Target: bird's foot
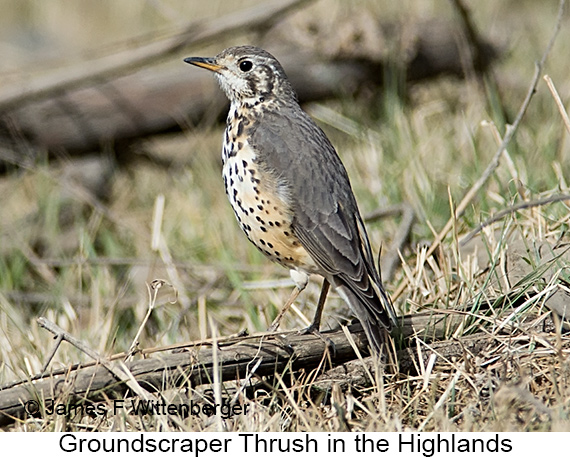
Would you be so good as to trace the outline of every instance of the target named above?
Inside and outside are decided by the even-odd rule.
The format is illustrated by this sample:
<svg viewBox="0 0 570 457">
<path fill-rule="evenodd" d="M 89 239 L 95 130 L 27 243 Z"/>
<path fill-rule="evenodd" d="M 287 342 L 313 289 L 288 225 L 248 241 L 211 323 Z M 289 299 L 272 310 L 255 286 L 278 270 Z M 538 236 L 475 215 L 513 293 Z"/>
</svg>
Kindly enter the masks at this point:
<svg viewBox="0 0 570 457">
<path fill-rule="evenodd" d="M 304 329 L 299 330 L 298 334 L 305 335 L 311 334 L 321 339 L 325 344 L 328 349 L 331 350 L 333 357 L 336 356 L 336 348 L 334 342 L 329 338 L 322 334 L 319 330 L 319 326 L 313 323 Z"/>
<path fill-rule="evenodd" d="M 289 355 L 293 355 L 295 351 L 293 347 L 289 341 L 286 335 L 282 335 L 278 334 L 274 336 L 275 340 L 279 345 L 280 347 L 286 351 Z"/>
<path fill-rule="evenodd" d="M 318 336 L 322 339 L 324 338 L 320 332 L 319 330 L 319 326 L 313 323 L 307 327 L 298 331 L 299 334 L 304 335 L 312 334 L 316 336 Z"/>
</svg>

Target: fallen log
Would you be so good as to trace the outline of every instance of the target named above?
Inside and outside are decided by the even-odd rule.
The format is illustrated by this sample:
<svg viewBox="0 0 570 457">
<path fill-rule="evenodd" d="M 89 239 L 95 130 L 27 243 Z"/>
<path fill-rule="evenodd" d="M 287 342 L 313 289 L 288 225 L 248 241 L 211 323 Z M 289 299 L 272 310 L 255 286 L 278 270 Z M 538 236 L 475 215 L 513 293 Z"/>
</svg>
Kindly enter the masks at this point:
<svg viewBox="0 0 570 457">
<path fill-rule="evenodd" d="M 304 335 L 294 332 L 267 334 L 221 339 L 215 344 L 212 340 L 143 350 L 139 353 L 146 358 L 122 364 L 126 354 L 118 354 L 103 363 L 97 361 L 90 364 L 78 365 L 37 375 L 29 379 L 12 383 L 0 388 L 0 425 L 7 424 L 27 416 L 29 401 L 38 405 L 65 395 L 69 402 L 98 401 L 109 398 L 119 398 L 133 393 L 125 381 L 104 366 L 113 363 L 126 369 L 143 389 L 151 394 L 182 385 L 194 387 L 212 383 L 214 370 L 218 366 L 221 382 L 245 379 L 253 374 L 257 377 L 270 376 L 285 370 L 316 369 L 325 357 L 328 361 L 323 367 L 330 368 L 356 358 L 354 348 L 366 355 L 367 340 L 359 323 L 347 327 L 355 343 L 353 347 L 342 329 L 322 332 L 326 340 L 312 334 Z M 403 318 L 402 342 L 409 341 L 412 334 L 424 334 L 426 339 L 441 338 L 451 329 L 456 328 L 466 319 L 462 314 L 435 313 L 420 313 Z M 397 354 L 404 366 L 413 367 L 415 362 L 410 360 L 414 353 L 401 352 Z"/>
<path fill-rule="evenodd" d="M 247 15 L 242 12 L 235 16 L 187 27 L 185 31 L 166 40 L 91 61 L 76 63 L 69 68 L 61 68 L 55 75 L 31 77 L 22 85 L 0 89 L 0 123 L 6 137 L 16 131 L 20 142 L 22 137 L 53 152 L 63 150 L 71 154 L 82 154 L 112 144 L 120 155 L 132 141 L 142 137 L 176 130 L 223 118 L 227 103 L 209 74 L 190 70 L 181 60 L 183 56 L 195 51 L 183 50 L 210 42 L 220 36 L 230 36 L 249 31 L 264 30 L 288 11 L 306 2 L 291 1 L 284 5 L 270 3 L 247 22 Z M 315 101 L 382 86 L 390 57 L 358 53 L 323 54 L 317 49 L 290 42 L 284 43 L 267 31 L 256 44 L 265 47 L 276 55 L 284 66 L 301 102 Z M 465 75 L 465 65 L 455 23 L 430 20 L 411 28 L 414 36 L 405 38 L 411 43 L 405 49 L 406 56 L 397 64 L 410 82 L 446 74 Z M 484 42 L 478 55 L 476 71 L 485 71 L 497 54 L 492 47 Z M 401 29 L 398 25 L 377 23 L 378 34 L 391 37 Z M 155 65 L 167 59 L 167 65 Z M 10 157 L 11 162 L 18 161 L 18 157 Z M 393 37 L 394 43 L 402 38 Z"/>
</svg>

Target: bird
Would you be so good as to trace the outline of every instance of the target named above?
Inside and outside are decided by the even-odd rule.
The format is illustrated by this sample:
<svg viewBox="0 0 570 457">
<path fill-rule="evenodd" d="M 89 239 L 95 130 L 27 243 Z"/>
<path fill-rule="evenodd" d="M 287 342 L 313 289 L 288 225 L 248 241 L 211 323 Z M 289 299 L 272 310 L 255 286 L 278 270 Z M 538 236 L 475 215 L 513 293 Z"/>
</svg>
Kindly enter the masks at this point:
<svg viewBox="0 0 570 457">
<path fill-rule="evenodd" d="M 295 287 L 270 329 L 276 330 L 282 316 L 306 286 L 311 274 L 321 275 L 324 279 L 313 322 L 305 331 L 318 333 L 328 290 L 332 286 L 360 322 L 373 352 L 380 353 L 389 333 L 397 324 L 396 313 L 375 265 L 367 232 L 352 189 L 348 174 L 335 149 L 325 133 L 301 107 L 296 94 L 282 66 L 274 56 L 261 48 L 247 45 L 227 48 L 214 57 L 187 57 L 183 62 L 212 71 L 230 103 L 222 149 L 222 172 L 226 192 L 238 222 L 248 239 L 270 259 L 289 269 Z"/>
</svg>

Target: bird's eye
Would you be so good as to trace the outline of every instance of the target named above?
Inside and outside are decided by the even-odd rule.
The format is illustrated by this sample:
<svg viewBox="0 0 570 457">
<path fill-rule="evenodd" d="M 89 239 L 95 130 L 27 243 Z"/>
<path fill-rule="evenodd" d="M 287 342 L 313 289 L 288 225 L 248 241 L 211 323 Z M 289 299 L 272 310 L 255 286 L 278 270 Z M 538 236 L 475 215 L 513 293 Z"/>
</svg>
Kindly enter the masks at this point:
<svg viewBox="0 0 570 457">
<path fill-rule="evenodd" d="M 252 67 L 253 66 L 252 62 L 248 60 L 243 60 L 245 61 L 240 62 L 239 66 L 240 70 L 244 72 L 248 72 Z"/>
</svg>

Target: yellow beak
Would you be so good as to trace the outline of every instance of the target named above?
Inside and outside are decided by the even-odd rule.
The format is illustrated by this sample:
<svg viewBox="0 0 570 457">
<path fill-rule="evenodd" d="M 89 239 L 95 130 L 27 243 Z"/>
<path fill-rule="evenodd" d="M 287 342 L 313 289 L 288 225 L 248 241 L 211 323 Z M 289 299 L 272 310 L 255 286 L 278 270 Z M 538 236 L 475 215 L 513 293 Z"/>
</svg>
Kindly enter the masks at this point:
<svg viewBox="0 0 570 457">
<path fill-rule="evenodd" d="M 216 64 L 213 58 L 191 57 L 187 57 L 189 58 L 184 59 L 184 62 L 216 72 L 219 72 L 223 67 L 220 65 Z"/>
</svg>

